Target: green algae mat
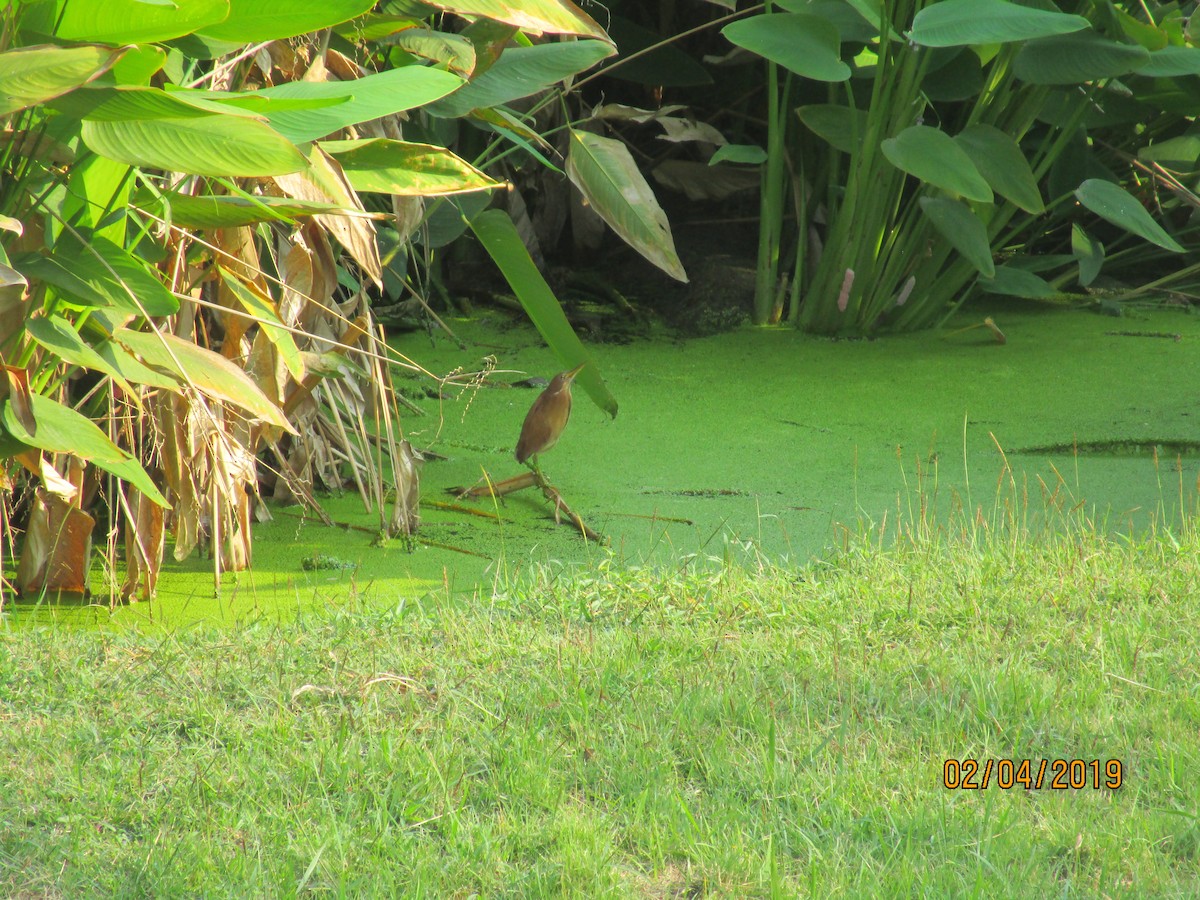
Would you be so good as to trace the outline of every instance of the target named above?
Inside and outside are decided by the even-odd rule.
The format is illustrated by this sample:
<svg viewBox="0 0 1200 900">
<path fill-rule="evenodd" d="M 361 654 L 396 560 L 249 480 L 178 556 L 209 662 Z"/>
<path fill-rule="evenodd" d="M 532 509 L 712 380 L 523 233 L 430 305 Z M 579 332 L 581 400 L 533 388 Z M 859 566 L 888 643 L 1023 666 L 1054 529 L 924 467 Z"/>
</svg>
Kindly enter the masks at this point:
<svg viewBox="0 0 1200 900">
<path fill-rule="evenodd" d="M 577 388 L 570 425 L 541 466 L 566 500 L 608 543 L 592 543 L 554 519 L 548 502 L 534 489 L 488 501 L 454 501 L 447 489 L 524 472 L 511 455 L 521 423 L 538 390 L 513 385 L 532 375 L 548 378 L 562 367 L 532 329 L 495 315 L 448 321 L 459 343 L 442 334 L 401 336 L 395 347 L 436 374 L 494 369 L 483 384 L 447 383 L 443 388 L 398 374 L 397 387 L 425 412 L 404 417 L 405 436 L 419 449 L 432 451 L 422 471 L 422 525 L 416 547 L 372 545 L 373 518 L 354 495 L 323 500 L 340 527 L 327 528 L 297 508 L 274 509 L 274 520 L 255 526 L 255 570 L 226 578 L 215 597 L 209 563 L 201 558 L 166 566 L 157 600 L 116 610 L 58 611 L 57 615 L 169 624 L 289 615 L 307 604 L 336 602 L 371 588 L 390 601 L 443 592 L 468 598 L 517 578 L 534 566 L 681 565 L 761 554 L 772 560 L 806 561 L 866 522 L 885 534 L 906 522 L 965 509 L 991 515 L 999 504 L 1016 502 L 1022 515 L 1082 506 L 1110 528 L 1139 528 L 1194 507 L 1199 460 L 1200 406 L 1191 386 L 1200 382 L 1200 318 L 1175 310 L 1134 311 L 1119 317 L 1032 304 L 1008 304 L 988 308 L 1008 338 L 1002 345 L 984 328 L 953 332 L 984 317 L 978 309 L 945 331 L 867 340 L 831 340 L 805 336 L 788 329 L 744 329 L 707 338 L 588 345 L 592 359 L 621 405 L 611 420 Z M 49 614 L 17 605 L 7 611 L 17 619 Z M 470 506 L 482 516 L 444 505 Z"/>
</svg>

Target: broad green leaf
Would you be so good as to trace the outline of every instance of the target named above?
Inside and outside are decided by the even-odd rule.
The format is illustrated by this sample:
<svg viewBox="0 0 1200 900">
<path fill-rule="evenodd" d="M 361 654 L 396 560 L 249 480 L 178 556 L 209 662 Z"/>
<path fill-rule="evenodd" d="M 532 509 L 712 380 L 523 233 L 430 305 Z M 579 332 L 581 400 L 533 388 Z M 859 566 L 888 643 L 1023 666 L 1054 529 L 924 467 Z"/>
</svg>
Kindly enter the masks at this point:
<svg viewBox="0 0 1200 900">
<path fill-rule="evenodd" d="M 667 218 L 634 161 L 626 145 L 620 141 L 571 128 L 566 170 L 569 178 L 597 214 L 627 243 L 647 259 L 672 277 L 685 283 L 688 279 L 676 252 Z"/>
<path fill-rule="evenodd" d="M 968 154 L 950 137 L 936 128 L 918 125 L 909 127 L 895 137 L 882 142 L 883 155 L 896 167 L 928 184 L 978 202 L 993 202 L 992 190 Z"/>
<path fill-rule="evenodd" d="M 175 0 L 168 4 L 152 4 L 136 0 L 69 0 L 60 6 L 62 11 L 56 32 L 57 37 L 64 40 L 105 42 L 115 44 L 153 43 L 183 36 L 223 20 L 229 13 L 229 0 Z"/>
<path fill-rule="evenodd" d="M 399 32 L 420 27 L 420 17 L 405 15 L 381 14 L 369 13 L 334 27 L 333 32 L 349 41 L 358 44 L 375 41 L 382 41 Z"/>
<path fill-rule="evenodd" d="M 852 70 L 840 59 L 840 39 L 837 29 L 829 20 L 817 15 L 794 13 L 758 15 L 733 22 L 723 28 L 722 33 L 730 42 L 804 77 L 826 82 L 841 82 L 849 79 Z"/>
<path fill-rule="evenodd" d="M 1091 284 L 1101 271 L 1105 255 L 1103 244 L 1090 235 L 1078 224 L 1073 224 L 1072 229 L 1072 247 L 1073 253 L 1078 263 L 1079 275 L 1078 281 L 1083 288 Z"/>
<path fill-rule="evenodd" d="M 1147 62 L 1136 69 L 1136 74 L 1151 77 L 1174 77 L 1200 74 L 1200 48 L 1171 46 L 1151 53 Z"/>
<path fill-rule="evenodd" d="M 509 49 L 486 71 L 450 95 L 427 106 L 425 110 L 434 115 L 449 118 L 463 116 L 475 109 L 497 106 L 537 93 L 589 68 L 616 52 L 612 46 L 602 41 L 583 40 L 579 41 L 549 43 Z"/>
<path fill-rule="evenodd" d="M 54 285 L 72 297 L 77 304 L 104 307 L 111 306 L 133 315 L 165 316 L 178 312 L 178 300 L 144 264 L 112 241 L 93 235 L 83 247 L 71 235 L 64 235 L 58 242 L 52 256 L 30 255 L 16 261 L 16 266 L 28 277 L 33 277 Z"/>
<path fill-rule="evenodd" d="M 279 354 L 281 359 L 296 382 L 301 384 L 306 376 L 305 366 L 299 350 L 291 333 L 285 329 L 273 302 L 248 287 L 234 275 L 219 265 L 218 270 L 224 282 L 234 296 L 247 312 L 254 316 Z"/>
<path fill-rule="evenodd" d="M 91 111 L 82 124 L 82 140 L 94 152 L 126 164 L 203 175 L 248 177 L 285 174 L 303 169 L 307 162 L 294 145 L 266 124 L 231 110 L 226 114 L 213 114 L 198 109 L 195 104 L 154 88 L 138 88 L 121 91 Z"/>
<path fill-rule="evenodd" d="M 767 157 L 766 151 L 758 145 L 727 144 L 718 148 L 707 163 L 711 166 L 724 162 L 753 165 L 757 165 L 766 161 Z"/>
<path fill-rule="evenodd" d="M 1081 204 L 1107 221 L 1156 245 L 1173 252 L 1185 252 L 1184 248 L 1158 225 L 1138 200 L 1117 185 L 1100 179 L 1088 179 L 1082 183 L 1074 193 Z"/>
<path fill-rule="evenodd" d="M 120 373 L 128 381 L 134 384 L 157 388 L 181 394 L 181 386 L 176 379 L 156 371 L 145 365 L 123 346 L 110 339 L 96 344 L 94 349 L 112 368 Z"/>
<path fill-rule="evenodd" d="M 1090 27 L 1088 20 L 1080 16 L 1023 6 L 1004 0 L 942 0 L 919 11 L 913 19 L 913 27 L 907 36 L 915 43 L 929 47 L 965 46 L 1016 42 L 1075 32 Z"/>
<path fill-rule="evenodd" d="M 1138 158 L 1144 162 L 1155 162 L 1169 169 L 1185 172 L 1195 171 L 1200 160 L 1200 134 L 1187 134 L 1169 138 L 1138 149 Z"/>
<path fill-rule="evenodd" d="M 375 5 L 374 0 L 226 0 L 229 8 L 228 16 L 207 27 L 188 29 L 200 32 L 202 38 L 245 43 L 253 43 L 292 37 L 337 25 L 371 10 Z"/>
<path fill-rule="evenodd" d="M 1032 299 L 1055 298 L 1059 293 L 1051 285 L 1034 273 L 1020 268 L 1004 265 L 995 268 L 994 278 L 980 278 L 979 284 L 982 289 L 989 293 Z"/>
<path fill-rule="evenodd" d="M 965 203 L 945 197 L 937 198 L 922 197 L 919 201 L 922 210 L 943 237 L 986 278 L 994 277 L 996 270 L 993 260 L 986 229 L 983 223 Z"/>
<path fill-rule="evenodd" d="M 22 443 L 45 451 L 69 453 L 112 473 L 138 488 L 157 504 L 168 509 L 170 505 L 136 459 L 113 443 L 92 421 L 74 410 L 34 392 L 30 397 L 34 418 L 37 424 L 36 434 L 31 434 L 23 426 L 7 400 L 0 405 L 0 423 L 7 432 Z"/>
<path fill-rule="evenodd" d="M 407 28 L 383 41 L 383 43 L 392 44 L 415 56 L 430 60 L 464 76 L 468 75 L 474 70 L 476 63 L 476 55 L 474 45 L 468 40 L 460 35 L 420 28 Z"/>
<path fill-rule="evenodd" d="M 861 9 L 856 9 L 854 4 L 840 0 L 783 0 L 775 4 L 778 8 L 795 13 L 803 13 L 819 16 L 828 20 L 835 26 L 842 42 L 870 43 L 879 36 L 879 23 L 877 11 L 872 20 L 868 20 Z"/>
<path fill-rule="evenodd" d="M 322 138 L 345 127 L 422 106 L 447 95 L 464 84 L 463 79 L 451 73 L 422 66 L 407 66 L 349 81 L 335 82 L 293 82 L 255 92 L 258 96 L 274 99 L 345 99 L 341 104 L 317 109 L 301 109 L 266 112 L 270 123 L 280 134 L 297 143 Z"/>
<path fill-rule="evenodd" d="M 968 127 L 954 137 L 955 142 L 966 151 L 974 164 L 993 190 L 1027 212 L 1039 215 L 1044 209 L 1044 203 L 1037 184 L 1029 165 L 1016 141 L 1009 135 L 990 125 L 976 124 Z"/>
<path fill-rule="evenodd" d="M 95 350 L 85 342 L 67 320 L 57 315 L 29 317 L 25 323 L 26 330 L 36 342 L 51 353 L 59 361 L 98 371 L 110 376 L 127 394 L 137 399 L 133 388 L 120 372 Z"/>
<path fill-rule="evenodd" d="M 104 84 L 143 86 L 148 85 L 153 76 L 163 68 L 167 58 L 167 52 L 163 48 L 153 45 L 140 45 L 129 49 L 106 75 L 103 80 Z"/>
<path fill-rule="evenodd" d="M 168 191 L 157 197 L 141 193 L 135 200 L 135 206 L 163 218 L 169 218 L 173 224 L 181 227 L 207 229 L 239 226 L 272 221 L 292 221 L 299 217 L 322 214 L 338 214 L 343 209 L 335 204 L 300 200 L 284 197 L 257 196 L 252 198 L 237 196 L 212 195 L 194 196 Z"/>
<path fill-rule="evenodd" d="M 117 62 L 127 50 L 93 46 L 63 47 L 40 45 L 0 53 L 0 116 L 59 97 L 97 78 Z"/>
<path fill-rule="evenodd" d="M 1018 52 L 1013 65 L 1014 74 L 1026 83 L 1042 85 L 1077 84 L 1128 74 L 1146 65 L 1150 57 L 1150 53 L 1138 45 L 1117 43 L 1094 32 L 1089 31 L 1076 34 L 1063 35 L 1027 42 Z"/>
<path fill-rule="evenodd" d="M 440 196 L 502 187 L 497 183 L 448 150 L 439 146 L 382 139 L 321 142 L 321 147 L 338 161 L 352 187 L 357 191 L 374 192 L 405 196 Z"/>
<path fill-rule="evenodd" d="M 604 40 L 609 39 L 603 28 L 577 6 L 567 0 L 521 0 L 517 3 L 510 0 L 425 0 L 428 4 L 459 15 L 471 17 L 483 17 L 513 25 L 527 32 L 576 35 Z"/>
<path fill-rule="evenodd" d="M 559 357 L 564 368 L 570 368 L 590 358 L 563 312 L 560 303 L 529 256 L 528 251 L 507 213 L 496 208 L 479 213 L 471 220 L 470 226 L 483 247 L 499 268 L 543 338 Z M 617 402 L 605 385 L 594 365 L 587 365 L 576 379 L 596 404 L 614 418 L 618 410 Z"/>
<path fill-rule="evenodd" d="M 959 102 L 979 95 L 983 88 L 985 82 L 981 60 L 977 53 L 971 48 L 934 48 L 924 52 L 932 54 L 950 54 L 951 58 L 944 64 L 931 69 L 926 75 L 921 84 L 922 91 L 928 99 L 938 102 Z"/>
<path fill-rule="evenodd" d="M 801 107 L 797 111 L 800 120 L 812 131 L 836 149 L 847 154 L 852 154 L 860 148 L 860 143 L 868 125 L 868 111 L 844 106 L 829 104 L 817 104 Z"/>
<path fill-rule="evenodd" d="M 295 429 L 286 419 L 277 405 L 270 400 L 244 371 L 222 356 L 169 333 L 152 334 L 121 328 L 114 335 L 114 339 L 139 356 L 148 366 L 177 377 L 180 381 L 214 398 L 225 401 L 248 412 L 251 416 L 295 434 Z"/>
</svg>

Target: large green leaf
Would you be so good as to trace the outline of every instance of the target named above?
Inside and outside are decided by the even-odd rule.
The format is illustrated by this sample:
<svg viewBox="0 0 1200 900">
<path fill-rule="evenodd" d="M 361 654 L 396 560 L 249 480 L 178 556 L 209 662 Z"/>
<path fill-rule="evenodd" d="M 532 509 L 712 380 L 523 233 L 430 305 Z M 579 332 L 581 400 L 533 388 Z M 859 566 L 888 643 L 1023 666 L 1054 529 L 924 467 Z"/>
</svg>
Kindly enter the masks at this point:
<svg viewBox="0 0 1200 900">
<path fill-rule="evenodd" d="M 98 77 L 116 63 L 126 50 L 95 46 L 64 47 L 41 45 L 0 53 L 0 116 L 56 98 Z"/>
<path fill-rule="evenodd" d="M 1028 212 L 1039 215 L 1044 209 L 1044 203 L 1032 171 L 1017 142 L 1009 135 L 990 125 L 976 124 L 967 127 L 954 138 L 955 142 L 967 152 L 976 167 L 994 191 Z"/>
<path fill-rule="evenodd" d="M 142 262 L 108 239 L 92 234 L 84 247 L 71 235 L 64 235 L 57 244 L 52 256 L 30 255 L 14 261 L 15 267 L 28 277 L 37 278 L 61 289 L 80 305 L 114 307 L 133 315 L 165 316 L 178 312 L 178 300 Z"/>
<path fill-rule="evenodd" d="M 950 137 L 938 129 L 927 126 L 910 126 L 895 137 L 882 142 L 883 155 L 897 168 L 931 185 L 978 202 L 991 202 L 993 198 L 992 190 L 968 154 Z"/>
<path fill-rule="evenodd" d="M 139 356 L 149 366 L 177 377 L 181 383 L 188 384 L 208 395 L 241 408 L 256 418 L 295 434 L 295 429 L 286 419 L 277 405 L 270 400 L 244 371 L 220 355 L 169 333 L 152 334 L 121 328 L 114 335 L 114 339 Z"/>
<path fill-rule="evenodd" d="M 285 327 L 273 302 L 245 285 L 234 275 L 219 265 L 218 270 L 226 286 L 246 311 L 255 317 L 269 340 L 275 347 L 281 360 L 297 383 L 302 383 L 306 375 L 305 366 L 299 350 L 292 335 Z"/>
<path fill-rule="evenodd" d="M 172 0 L 168 2 L 148 2 L 140 0 L 69 0 L 64 4 L 60 4 L 61 14 L 56 31 L 57 37 L 64 40 L 105 42 L 115 44 L 153 43 L 182 36 L 223 20 L 229 14 L 229 0 Z"/>
<path fill-rule="evenodd" d="M 996 267 L 993 278 L 981 278 L 978 283 L 982 289 L 989 293 L 1031 299 L 1042 299 L 1055 297 L 1059 293 L 1046 281 L 1032 272 L 1012 266 L 1002 266 Z"/>
<path fill-rule="evenodd" d="M 589 355 L 572 328 L 553 292 L 538 270 L 507 213 L 493 208 L 480 213 L 471 220 L 470 226 L 484 248 L 498 266 L 535 326 L 566 368 L 570 368 L 589 359 Z M 617 402 L 604 383 L 594 365 L 587 365 L 576 380 L 600 408 L 615 417 L 618 410 Z"/>
<path fill-rule="evenodd" d="M 1137 199 L 1117 185 L 1101 179 L 1087 179 L 1073 192 L 1081 204 L 1107 221 L 1165 249 L 1175 252 L 1186 252 L 1184 248 L 1159 226 Z"/>
<path fill-rule="evenodd" d="M 134 396 L 133 388 L 120 372 L 95 350 L 85 342 L 67 320 L 57 315 L 31 317 L 24 322 L 26 330 L 38 344 L 47 350 L 59 361 L 98 371 L 108 375 L 129 395 Z"/>
<path fill-rule="evenodd" d="M 113 443 L 91 420 L 72 409 L 34 392 L 29 398 L 37 427 L 34 435 L 22 426 L 9 401 L 0 404 L 0 423 L 9 434 L 26 445 L 47 451 L 68 453 L 90 462 L 135 486 L 158 505 L 169 508 L 169 504 L 136 459 Z"/>
<path fill-rule="evenodd" d="M 672 277 L 685 283 L 688 279 L 676 252 L 667 218 L 634 161 L 625 144 L 620 141 L 572 128 L 566 166 L 568 176 L 595 212 L 633 248 Z"/>
<path fill-rule="evenodd" d="M 840 38 L 836 26 L 823 16 L 800 13 L 783 13 L 758 15 L 733 22 L 723 28 L 722 33 L 729 41 L 793 72 L 804 77 L 826 82 L 841 82 L 849 79 L 852 70 L 840 60 Z"/>
<path fill-rule="evenodd" d="M 1146 65 L 1150 58 L 1150 53 L 1138 45 L 1117 43 L 1095 32 L 1089 31 L 1031 41 L 1020 48 L 1014 62 L 1013 71 L 1018 78 L 1032 84 L 1045 85 L 1078 84 L 1128 74 Z"/>
<path fill-rule="evenodd" d="M 257 196 L 253 197 L 214 195 L 193 196 L 167 190 L 159 195 L 139 194 L 134 201 L 136 206 L 163 218 L 169 218 L 172 224 L 183 227 L 206 229 L 238 226 L 273 221 L 291 221 L 302 216 L 325 214 L 336 214 L 343 209 L 335 204 L 300 200 L 284 197 Z"/>
<path fill-rule="evenodd" d="M 1137 157 L 1144 162 L 1155 162 L 1169 169 L 1185 172 L 1195 171 L 1200 160 L 1200 132 L 1191 134 L 1179 135 L 1159 141 L 1138 149 Z"/>
<path fill-rule="evenodd" d="M 840 0 L 782 0 L 774 5 L 789 12 L 817 15 L 830 21 L 836 28 L 842 42 L 870 43 L 879 35 L 879 23 L 877 15 L 869 22 L 861 9 L 856 9 L 854 4 Z"/>
<path fill-rule="evenodd" d="M 344 127 L 426 105 L 450 93 L 464 84 L 463 79 L 451 73 L 422 66 L 407 66 L 349 81 L 333 82 L 293 82 L 255 92 L 259 96 L 273 99 L 345 99 L 336 105 L 315 109 L 293 109 L 266 113 L 271 124 L 280 134 L 297 143 L 322 138 Z"/>
<path fill-rule="evenodd" d="M 474 17 L 483 17 L 513 25 L 527 32 L 572 34 L 606 40 L 607 36 L 602 28 L 589 16 L 573 3 L 563 0 L 523 0 L 516 2 L 509 0 L 425 0 L 428 4 L 463 16 Z"/>
<path fill-rule="evenodd" d="M 105 100 L 87 113 L 82 128 L 82 140 L 94 152 L 127 164 L 202 175 L 247 177 L 285 174 L 303 169 L 307 162 L 292 143 L 264 123 L 239 110 L 225 109 L 218 114 L 199 108 L 199 100 L 181 97 L 182 92 L 167 93 L 153 88 L 138 88 L 103 92 Z M 211 103 L 210 108 L 222 109 L 219 104 Z"/>
<path fill-rule="evenodd" d="M 1200 48 L 1192 47 L 1169 46 L 1150 54 L 1148 62 L 1136 69 L 1136 74 L 1152 77 L 1174 77 L 1200 74 Z"/>
<path fill-rule="evenodd" d="M 1003 0 L 943 0 L 925 7 L 915 15 L 909 37 L 915 43 L 929 47 L 943 47 L 1015 42 L 1075 32 L 1089 27 L 1088 20 L 1080 16 L 1025 6 Z"/>
<path fill-rule="evenodd" d="M 993 261 L 986 228 L 983 223 L 965 203 L 945 197 L 937 198 L 922 197 L 919 202 L 922 210 L 943 237 L 986 278 L 994 277 L 996 269 Z"/>
<path fill-rule="evenodd" d="M 474 109 L 498 106 L 539 92 L 593 66 L 601 60 L 615 54 L 614 48 L 605 41 L 579 41 L 550 43 L 508 49 L 490 68 L 452 94 L 425 107 L 431 114 L 444 117 L 456 117 L 466 115 Z"/>
<path fill-rule="evenodd" d="M 447 149 L 433 145 L 381 139 L 321 142 L 321 147 L 338 161 L 353 188 L 358 191 L 385 193 L 403 196 L 440 196 L 496 188 L 500 185 Z"/>
<path fill-rule="evenodd" d="M 202 32 L 200 37 L 239 43 L 253 43 L 285 38 L 308 33 L 339 24 L 367 12 L 375 5 L 374 0 L 226 0 L 229 8 L 228 16 L 209 27 L 190 29 Z"/>
<path fill-rule="evenodd" d="M 866 110 L 831 104 L 817 104 L 798 108 L 796 112 L 803 123 L 812 131 L 836 149 L 844 153 L 851 154 L 860 149 L 862 137 L 868 125 L 868 114 Z"/>
</svg>

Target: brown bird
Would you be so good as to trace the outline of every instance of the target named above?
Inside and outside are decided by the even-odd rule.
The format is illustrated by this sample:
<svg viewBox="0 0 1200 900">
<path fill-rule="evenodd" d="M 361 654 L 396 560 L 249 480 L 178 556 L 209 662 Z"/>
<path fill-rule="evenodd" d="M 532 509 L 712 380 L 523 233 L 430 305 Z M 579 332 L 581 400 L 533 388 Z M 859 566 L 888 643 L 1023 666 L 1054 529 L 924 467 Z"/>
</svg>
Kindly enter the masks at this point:
<svg viewBox="0 0 1200 900">
<path fill-rule="evenodd" d="M 571 409 L 571 384 L 586 363 L 582 363 L 573 369 L 555 374 L 547 387 L 535 400 L 523 423 L 515 454 L 518 462 L 523 463 L 533 457 L 532 467 L 537 470 L 537 455 L 552 448 L 561 435 L 567 424 Z"/>
</svg>

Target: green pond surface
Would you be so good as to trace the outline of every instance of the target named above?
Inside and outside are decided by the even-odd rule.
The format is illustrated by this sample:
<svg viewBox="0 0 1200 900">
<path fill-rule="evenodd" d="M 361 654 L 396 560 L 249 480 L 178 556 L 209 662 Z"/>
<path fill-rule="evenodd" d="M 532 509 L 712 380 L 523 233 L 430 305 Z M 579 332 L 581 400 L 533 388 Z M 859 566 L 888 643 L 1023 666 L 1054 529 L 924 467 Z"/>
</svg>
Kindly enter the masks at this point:
<svg viewBox="0 0 1200 900">
<path fill-rule="evenodd" d="M 167 562 L 156 601 L 119 608 L 51 609 L 9 604 L 4 613 L 17 622 L 52 615 L 81 619 L 169 625 L 293 615 L 308 604 L 341 602 L 364 591 L 387 602 L 412 602 L 433 591 L 460 594 L 465 602 L 508 584 L 535 565 L 696 565 L 754 554 L 802 564 L 865 521 L 889 530 L 920 517 L 923 502 L 935 517 L 961 505 L 990 517 L 1017 502 L 1021 515 L 1044 513 L 1048 497 L 1067 509 L 1081 504 L 1112 528 L 1139 528 L 1194 507 L 1200 447 L 1200 317 L 1173 310 L 1135 311 L 1121 318 L 1025 303 L 975 307 L 943 332 L 838 341 L 804 336 L 790 329 L 750 328 L 701 339 L 656 338 L 586 346 L 621 408 L 611 420 L 577 387 L 570 425 L 541 467 L 566 500 L 609 544 L 599 547 L 553 519 L 549 505 L 536 489 L 467 505 L 499 515 L 495 520 L 424 505 L 417 547 L 373 546 L 369 529 L 378 522 L 353 494 L 324 500 L 334 519 L 368 529 L 326 528 L 298 508 L 274 509 L 275 520 L 255 526 L 254 570 L 225 577 L 215 597 L 209 561 Z M 415 446 L 447 457 L 424 463 L 422 501 L 452 502 L 447 488 L 521 473 L 512 453 L 523 417 L 539 391 L 509 385 L 529 375 L 550 376 L 563 367 L 532 329 L 492 314 L 448 322 L 466 349 L 441 334 L 401 336 L 395 347 L 436 374 L 478 370 L 493 356 L 497 369 L 482 387 L 445 386 L 441 399 L 424 395 L 431 382 L 398 377 L 397 385 L 427 412 L 402 418 L 405 435 Z M 1001 346 L 985 328 L 948 334 L 991 313 L 1008 338 Z M 340 568 L 305 569 L 305 558 L 325 557 Z"/>
</svg>

